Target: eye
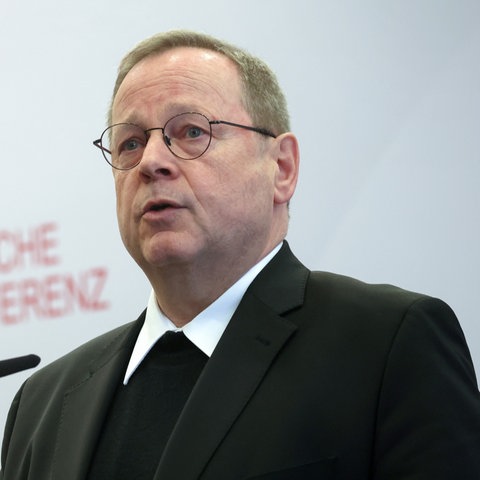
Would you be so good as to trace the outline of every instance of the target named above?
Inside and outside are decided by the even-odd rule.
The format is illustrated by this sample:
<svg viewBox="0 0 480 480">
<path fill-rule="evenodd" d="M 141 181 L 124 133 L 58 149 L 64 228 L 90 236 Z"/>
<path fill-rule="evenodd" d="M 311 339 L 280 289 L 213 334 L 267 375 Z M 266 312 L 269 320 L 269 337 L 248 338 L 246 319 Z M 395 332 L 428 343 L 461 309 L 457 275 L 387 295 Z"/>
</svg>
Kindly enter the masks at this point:
<svg viewBox="0 0 480 480">
<path fill-rule="evenodd" d="M 183 113 L 185 114 L 180 114 L 170 119 L 165 125 L 164 130 L 167 137 L 174 142 L 181 142 L 196 143 L 197 140 L 202 140 L 206 138 L 209 138 L 210 126 L 208 119 L 201 114 L 195 113 Z"/>
<path fill-rule="evenodd" d="M 188 138 L 194 139 L 199 137 L 204 133 L 206 133 L 200 127 L 191 125 L 187 129 L 186 127 L 186 132 L 185 136 Z"/>
<path fill-rule="evenodd" d="M 125 141 L 120 145 L 119 152 L 126 151 L 133 151 L 137 149 L 141 146 L 141 144 L 139 140 L 135 138 L 131 138 Z"/>
<path fill-rule="evenodd" d="M 206 135 L 208 135 L 208 131 L 196 122 L 188 122 L 188 123 L 173 125 L 174 129 L 172 128 L 171 134 L 172 138 L 174 138 L 179 141 L 190 141 L 197 140 L 202 138 Z"/>
<path fill-rule="evenodd" d="M 134 129 L 134 131 L 121 131 L 116 135 L 115 140 L 115 150 L 118 155 L 123 154 L 133 153 L 145 148 L 146 143 L 147 141 L 143 131 Z"/>
</svg>

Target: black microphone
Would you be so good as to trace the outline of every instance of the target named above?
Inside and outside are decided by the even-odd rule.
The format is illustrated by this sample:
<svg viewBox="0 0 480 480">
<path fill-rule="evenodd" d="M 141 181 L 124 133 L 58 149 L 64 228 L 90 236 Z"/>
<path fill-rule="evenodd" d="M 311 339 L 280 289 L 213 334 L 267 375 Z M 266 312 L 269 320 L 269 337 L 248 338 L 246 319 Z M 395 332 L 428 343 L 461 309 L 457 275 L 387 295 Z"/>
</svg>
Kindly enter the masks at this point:
<svg viewBox="0 0 480 480">
<path fill-rule="evenodd" d="M 40 357 L 34 354 L 23 356 L 4 360 L 0 361 L 0 377 L 2 377 L 15 373 L 28 369 L 36 367 L 40 362 Z"/>
</svg>

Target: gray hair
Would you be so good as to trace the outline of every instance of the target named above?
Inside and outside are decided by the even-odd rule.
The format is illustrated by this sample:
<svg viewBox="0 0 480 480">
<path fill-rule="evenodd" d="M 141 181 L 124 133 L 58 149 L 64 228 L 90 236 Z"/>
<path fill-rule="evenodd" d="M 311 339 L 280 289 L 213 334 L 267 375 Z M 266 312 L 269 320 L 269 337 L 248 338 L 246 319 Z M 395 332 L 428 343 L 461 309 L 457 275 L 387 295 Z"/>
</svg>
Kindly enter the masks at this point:
<svg viewBox="0 0 480 480">
<path fill-rule="evenodd" d="M 255 126 L 268 129 L 277 135 L 290 130 L 289 116 L 285 97 L 273 72 L 262 60 L 235 46 L 205 34 L 184 30 L 175 30 L 157 34 L 143 41 L 125 56 L 119 65 L 117 77 L 108 114 L 108 124 L 112 122 L 112 108 L 115 97 L 121 84 L 130 70 L 143 59 L 151 55 L 159 54 L 178 47 L 190 47 L 211 50 L 224 55 L 232 61 L 237 67 L 243 87 L 243 105 Z"/>
</svg>

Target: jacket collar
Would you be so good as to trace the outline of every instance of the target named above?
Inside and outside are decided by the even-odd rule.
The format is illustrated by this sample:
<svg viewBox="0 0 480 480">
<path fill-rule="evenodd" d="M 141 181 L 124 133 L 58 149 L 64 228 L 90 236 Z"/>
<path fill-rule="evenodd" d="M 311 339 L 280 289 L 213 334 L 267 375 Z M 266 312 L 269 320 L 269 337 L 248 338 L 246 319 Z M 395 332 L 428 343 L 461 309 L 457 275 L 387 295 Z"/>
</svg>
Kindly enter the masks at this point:
<svg viewBox="0 0 480 480">
<path fill-rule="evenodd" d="M 305 287 L 309 272 L 293 255 L 285 241 L 280 251 L 251 284 L 208 363 L 201 375 L 176 425 L 163 454 L 154 480 L 166 478 L 181 478 L 185 480 L 198 479 L 216 449 L 251 398 L 280 351 L 298 327 L 282 315 L 302 305 Z M 194 452 L 189 461 L 185 462 L 185 452 Z"/>
</svg>

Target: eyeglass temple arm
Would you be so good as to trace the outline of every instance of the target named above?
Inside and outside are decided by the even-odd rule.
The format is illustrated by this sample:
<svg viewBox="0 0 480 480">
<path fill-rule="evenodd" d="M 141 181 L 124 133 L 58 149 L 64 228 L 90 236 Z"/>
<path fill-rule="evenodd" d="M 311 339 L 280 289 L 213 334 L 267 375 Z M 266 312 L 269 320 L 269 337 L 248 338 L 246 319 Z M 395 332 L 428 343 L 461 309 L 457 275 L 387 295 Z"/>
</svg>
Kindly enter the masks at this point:
<svg viewBox="0 0 480 480">
<path fill-rule="evenodd" d="M 277 136 L 270 131 L 266 129 L 262 128 L 243 125 L 226 121 L 220 120 L 209 121 L 210 124 L 223 124 L 236 127 L 241 128 L 259 133 L 268 136 L 275 138 Z"/>
<path fill-rule="evenodd" d="M 93 141 L 93 145 L 106 152 L 110 154 L 111 154 L 111 151 L 104 147 L 103 146 L 101 143 L 101 139 L 98 139 Z"/>
</svg>

